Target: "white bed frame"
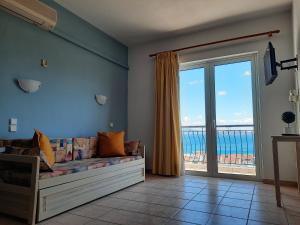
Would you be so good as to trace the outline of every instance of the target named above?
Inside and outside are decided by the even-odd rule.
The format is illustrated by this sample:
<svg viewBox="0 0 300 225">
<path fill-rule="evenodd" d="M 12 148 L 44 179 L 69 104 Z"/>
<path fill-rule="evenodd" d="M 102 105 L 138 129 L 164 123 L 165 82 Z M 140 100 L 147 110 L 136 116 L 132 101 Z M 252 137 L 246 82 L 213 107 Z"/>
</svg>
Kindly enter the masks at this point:
<svg viewBox="0 0 300 225">
<path fill-rule="evenodd" d="M 0 161 L 7 161 L 17 163 L 27 163 L 31 165 L 32 170 L 30 187 L 26 187 L 0 182 L 0 202 L 5 202 L 5 204 L 0 204 L 0 212 L 26 219 L 30 225 L 34 225 L 36 221 L 39 222 L 43 220 L 104 196 L 145 180 L 145 146 L 140 146 L 139 152 L 144 158 L 124 163 L 96 169 L 55 177 L 39 180 L 39 157 L 15 155 L 0 154 Z"/>
</svg>

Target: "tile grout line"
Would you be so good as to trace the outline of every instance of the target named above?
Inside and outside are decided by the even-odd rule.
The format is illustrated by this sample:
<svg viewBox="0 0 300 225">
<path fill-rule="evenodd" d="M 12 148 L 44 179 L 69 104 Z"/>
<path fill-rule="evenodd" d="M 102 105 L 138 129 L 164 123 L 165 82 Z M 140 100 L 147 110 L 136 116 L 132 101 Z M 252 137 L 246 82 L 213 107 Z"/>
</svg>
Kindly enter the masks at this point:
<svg viewBox="0 0 300 225">
<path fill-rule="evenodd" d="M 250 215 L 252 205 L 254 194 L 256 187 L 256 186 L 255 184 L 253 191 L 252 192 L 252 196 L 250 204 L 250 206 L 247 218 L 246 225 L 248 225 L 249 221 L 249 217 Z"/>
<path fill-rule="evenodd" d="M 187 203 L 183 205 L 183 208 L 179 208 L 181 209 L 177 211 L 179 212 L 177 212 L 169 219 L 165 225 L 167 224 L 172 220 L 180 221 L 181 220 L 176 220 L 175 218 L 179 213 L 180 212 L 184 209 L 186 208 L 184 208 L 189 202 L 193 201 L 191 200 L 193 199 L 205 188 L 202 188 L 199 192 L 195 194 L 195 196 L 191 199 L 187 201 Z"/>
</svg>

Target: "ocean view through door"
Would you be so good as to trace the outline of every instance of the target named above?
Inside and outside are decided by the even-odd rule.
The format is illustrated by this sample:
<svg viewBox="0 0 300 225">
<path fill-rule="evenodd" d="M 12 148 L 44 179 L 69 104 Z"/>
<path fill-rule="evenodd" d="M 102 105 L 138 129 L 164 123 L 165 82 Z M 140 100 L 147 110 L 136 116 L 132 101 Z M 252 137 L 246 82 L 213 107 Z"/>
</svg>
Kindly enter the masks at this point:
<svg viewBox="0 0 300 225">
<path fill-rule="evenodd" d="M 180 94 L 181 116 L 182 146 L 184 150 L 184 154 L 185 166 L 186 170 L 193 170 L 198 171 L 207 172 L 207 156 L 206 133 L 205 101 L 205 68 L 198 68 L 185 70 L 180 72 Z"/>
<path fill-rule="evenodd" d="M 253 61 L 251 57 L 242 57 L 228 60 L 228 59 L 194 63 L 188 63 L 182 66 L 180 72 L 180 102 L 182 134 L 182 149 L 184 153 L 185 166 L 185 170 L 200 173 L 206 173 L 212 176 L 256 176 L 256 160 L 257 162 L 254 115 L 255 108 L 253 91 L 255 84 L 253 76 Z"/>
</svg>

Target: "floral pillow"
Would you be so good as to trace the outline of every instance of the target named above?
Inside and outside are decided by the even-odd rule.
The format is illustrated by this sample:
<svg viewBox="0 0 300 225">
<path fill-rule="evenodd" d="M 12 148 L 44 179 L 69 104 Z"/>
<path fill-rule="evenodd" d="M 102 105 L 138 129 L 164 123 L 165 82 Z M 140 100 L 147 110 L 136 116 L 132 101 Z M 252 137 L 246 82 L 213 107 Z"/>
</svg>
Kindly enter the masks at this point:
<svg viewBox="0 0 300 225">
<path fill-rule="evenodd" d="M 55 157 L 55 161 L 56 163 L 60 163 L 70 161 L 72 160 L 72 153 L 73 149 L 72 144 L 72 138 L 65 138 L 63 139 L 50 139 L 50 143 L 52 148 L 54 152 Z"/>
<path fill-rule="evenodd" d="M 91 137 L 89 138 L 73 138 L 73 160 L 77 160 L 88 159 L 96 156 L 96 148 L 97 142 L 96 137 Z"/>
</svg>

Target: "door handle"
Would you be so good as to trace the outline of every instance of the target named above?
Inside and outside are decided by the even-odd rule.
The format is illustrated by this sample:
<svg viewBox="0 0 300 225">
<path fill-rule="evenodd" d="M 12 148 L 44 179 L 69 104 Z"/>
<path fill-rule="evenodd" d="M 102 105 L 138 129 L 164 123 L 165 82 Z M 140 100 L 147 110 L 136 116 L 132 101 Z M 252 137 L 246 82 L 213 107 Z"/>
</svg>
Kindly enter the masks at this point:
<svg viewBox="0 0 300 225">
<path fill-rule="evenodd" d="M 216 129 L 216 120 L 212 120 L 212 128 L 215 129 Z"/>
</svg>

